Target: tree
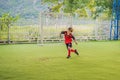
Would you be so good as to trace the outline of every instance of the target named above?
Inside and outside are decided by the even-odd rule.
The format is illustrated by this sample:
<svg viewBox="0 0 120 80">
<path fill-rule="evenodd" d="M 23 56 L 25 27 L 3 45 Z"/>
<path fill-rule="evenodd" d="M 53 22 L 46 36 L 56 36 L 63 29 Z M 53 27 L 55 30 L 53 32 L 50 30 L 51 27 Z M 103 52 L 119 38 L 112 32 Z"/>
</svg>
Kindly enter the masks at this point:
<svg viewBox="0 0 120 80">
<path fill-rule="evenodd" d="M 100 16 L 103 15 L 101 16 L 107 15 L 107 18 L 111 18 L 110 17 L 112 13 L 112 6 L 113 0 L 91 0 L 87 7 L 88 8 L 90 9 L 92 15 L 90 16 L 95 19 Z"/>
<path fill-rule="evenodd" d="M 73 13 L 71 14 L 76 13 L 77 13 L 81 16 L 79 17 L 84 16 L 85 17 L 89 16 L 95 19 L 98 17 L 100 17 L 102 15 L 103 16 L 107 16 L 105 17 L 110 18 L 112 11 L 112 6 L 113 0 L 44 0 L 44 2 L 51 2 L 53 4 L 57 4 L 57 2 L 61 2 L 59 1 L 63 2 L 62 6 L 61 7 L 65 8 L 62 10 L 66 13 Z M 88 12 L 86 11 L 89 10 L 89 11 L 91 14 L 92 15 L 87 15 Z M 55 11 L 58 11 L 56 10 L 61 8 L 60 7 L 56 8 L 55 7 Z M 52 7 L 58 6 L 56 5 Z"/>
<path fill-rule="evenodd" d="M 10 43 L 10 29 L 9 31 L 11 24 L 12 26 L 13 22 L 17 21 L 19 17 L 19 16 L 14 17 L 9 14 L 10 13 L 7 13 L 3 14 L 0 18 L 0 31 L 3 31 L 4 30 L 8 32 L 8 43 Z"/>
</svg>

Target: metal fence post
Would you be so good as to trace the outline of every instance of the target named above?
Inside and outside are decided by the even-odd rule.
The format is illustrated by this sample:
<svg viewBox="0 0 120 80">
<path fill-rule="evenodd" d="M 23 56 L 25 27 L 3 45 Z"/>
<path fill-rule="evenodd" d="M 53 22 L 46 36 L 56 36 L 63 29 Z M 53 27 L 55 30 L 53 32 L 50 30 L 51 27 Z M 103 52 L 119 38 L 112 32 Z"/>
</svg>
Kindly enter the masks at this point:
<svg viewBox="0 0 120 80">
<path fill-rule="evenodd" d="M 10 25 L 8 25 L 8 44 L 10 44 Z"/>
</svg>

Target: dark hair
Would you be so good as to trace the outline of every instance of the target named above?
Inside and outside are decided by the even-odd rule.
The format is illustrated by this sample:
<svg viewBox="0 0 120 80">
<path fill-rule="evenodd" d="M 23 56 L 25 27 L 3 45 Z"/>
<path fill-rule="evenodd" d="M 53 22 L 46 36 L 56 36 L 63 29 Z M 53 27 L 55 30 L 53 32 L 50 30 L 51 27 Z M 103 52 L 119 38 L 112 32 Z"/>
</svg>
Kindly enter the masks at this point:
<svg viewBox="0 0 120 80">
<path fill-rule="evenodd" d="M 72 32 L 73 32 L 73 28 L 71 27 L 69 27 L 68 30 Z"/>
</svg>

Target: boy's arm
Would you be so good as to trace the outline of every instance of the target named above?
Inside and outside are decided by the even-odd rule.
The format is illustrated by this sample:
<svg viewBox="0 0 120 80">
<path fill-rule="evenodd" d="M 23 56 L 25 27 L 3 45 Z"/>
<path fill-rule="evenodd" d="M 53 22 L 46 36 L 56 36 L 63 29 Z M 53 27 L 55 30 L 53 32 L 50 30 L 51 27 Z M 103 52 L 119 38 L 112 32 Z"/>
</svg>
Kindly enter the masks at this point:
<svg viewBox="0 0 120 80">
<path fill-rule="evenodd" d="M 60 36 L 61 37 L 63 36 L 61 35 L 65 33 L 65 31 L 61 31 Z"/>
<path fill-rule="evenodd" d="M 78 44 L 74 36 L 72 34 L 72 37 L 76 45 Z"/>
</svg>

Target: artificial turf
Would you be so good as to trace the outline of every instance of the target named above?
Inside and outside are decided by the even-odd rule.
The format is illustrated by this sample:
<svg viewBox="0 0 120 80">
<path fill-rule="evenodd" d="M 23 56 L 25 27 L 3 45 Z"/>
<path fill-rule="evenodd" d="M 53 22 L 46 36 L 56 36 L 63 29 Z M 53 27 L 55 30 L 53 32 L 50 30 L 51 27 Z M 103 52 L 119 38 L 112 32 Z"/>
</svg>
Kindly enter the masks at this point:
<svg viewBox="0 0 120 80">
<path fill-rule="evenodd" d="M 78 56 L 74 54 L 71 54 L 72 57 L 70 59 L 66 59 L 67 53 L 66 46 L 63 44 L 49 44 L 41 46 L 40 46 L 36 44 L 25 44 L 5 45 L 0 45 L 0 80 L 120 80 L 120 41 L 106 41 L 102 42 L 81 42 L 76 46 L 77 45 L 73 45 L 75 49 L 76 47 L 80 53 L 80 55 Z"/>
</svg>

